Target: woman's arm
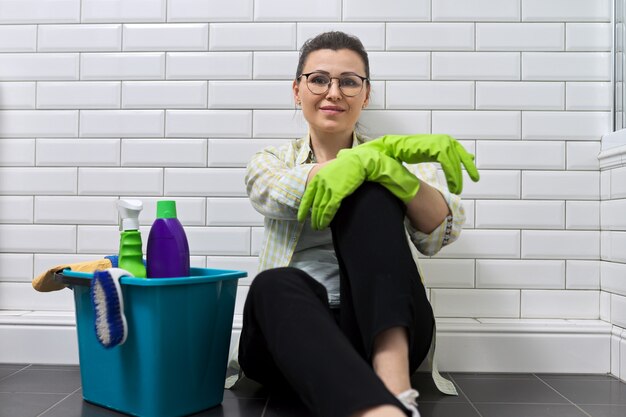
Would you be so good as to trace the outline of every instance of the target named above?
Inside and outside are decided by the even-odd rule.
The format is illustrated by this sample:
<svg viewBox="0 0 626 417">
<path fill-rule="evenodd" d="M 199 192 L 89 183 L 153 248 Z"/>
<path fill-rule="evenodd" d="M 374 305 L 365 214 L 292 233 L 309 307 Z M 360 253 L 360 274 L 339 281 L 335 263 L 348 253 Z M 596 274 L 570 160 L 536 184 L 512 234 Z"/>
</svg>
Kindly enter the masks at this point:
<svg viewBox="0 0 626 417">
<path fill-rule="evenodd" d="M 407 211 L 406 215 L 415 229 L 423 233 L 428 234 L 432 233 L 437 227 L 439 227 L 446 218 L 451 212 L 442 194 L 435 188 L 424 181 L 421 181 L 420 187 L 416 195 L 411 201 L 407 203 Z"/>
</svg>

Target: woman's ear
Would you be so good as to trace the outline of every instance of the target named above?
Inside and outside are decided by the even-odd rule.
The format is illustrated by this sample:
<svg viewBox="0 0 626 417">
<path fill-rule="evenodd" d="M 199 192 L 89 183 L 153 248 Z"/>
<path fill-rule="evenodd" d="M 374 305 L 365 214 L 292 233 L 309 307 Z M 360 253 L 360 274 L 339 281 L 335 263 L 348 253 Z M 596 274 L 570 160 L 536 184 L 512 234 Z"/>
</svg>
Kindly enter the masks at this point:
<svg viewBox="0 0 626 417">
<path fill-rule="evenodd" d="M 298 80 L 294 80 L 292 86 L 293 93 L 294 97 L 294 101 L 296 105 L 300 105 L 301 103 L 300 93 Z"/>
<path fill-rule="evenodd" d="M 369 81 L 367 82 L 366 95 L 364 102 L 362 106 L 362 109 L 365 109 L 369 105 L 371 88 Z"/>
</svg>

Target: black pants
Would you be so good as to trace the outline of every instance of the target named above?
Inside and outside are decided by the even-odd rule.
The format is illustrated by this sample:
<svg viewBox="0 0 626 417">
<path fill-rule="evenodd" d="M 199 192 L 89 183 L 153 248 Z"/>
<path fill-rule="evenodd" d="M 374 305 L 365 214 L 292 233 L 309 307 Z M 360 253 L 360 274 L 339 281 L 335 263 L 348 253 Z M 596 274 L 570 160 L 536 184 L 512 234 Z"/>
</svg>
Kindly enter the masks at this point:
<svg viewBox="0 0 626 417">
<path fill-rule="evenodd" d="M 294 390 L 314 414 L 321 417 L 345 417 L 369 407 L 386 404 L 402 406 L 374 372 L 371 363 L 374 339 L 381 331 L 398 326 L 406 327 L 409 335 L 409 372 L 413 374 L 426 356 L 431 342 L 434 320 L 433 313 L 408 245 L 403 224 L 406 209 L 403 203 L 378 184 L 366 182 L 344 201 L 331 224 L 333 242 L 340 268 L 340 310 L 329 308 L 325 287 L 301 270 L 289 267 L 266 270 L 257 275 L 253 281 L 245 305 L 238 360 L 246 375 L 273 390 Z"/>
</svg>

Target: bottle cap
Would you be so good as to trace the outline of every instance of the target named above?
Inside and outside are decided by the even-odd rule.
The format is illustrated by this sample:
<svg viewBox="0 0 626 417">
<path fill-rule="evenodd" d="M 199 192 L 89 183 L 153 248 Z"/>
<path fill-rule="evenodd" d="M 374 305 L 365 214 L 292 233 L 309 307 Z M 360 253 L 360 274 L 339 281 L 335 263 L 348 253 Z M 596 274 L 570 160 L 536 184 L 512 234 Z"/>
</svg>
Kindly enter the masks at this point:
<svg viewBox="0 0 626 417">
<path fill-rule="evenodd" d="M 157 202 L 157 218 L 177 218 L 176 202 L 172 200 L 162 200 Z"/>
<path fill-rule="evenodd" d="M 139 230 L 139 222 L 138 218 L 141 211 L 143 207 L 141 200 L 118 200 L 117 205 L 120 221 L 120 231 L 133 230 Z"/>
</svg>

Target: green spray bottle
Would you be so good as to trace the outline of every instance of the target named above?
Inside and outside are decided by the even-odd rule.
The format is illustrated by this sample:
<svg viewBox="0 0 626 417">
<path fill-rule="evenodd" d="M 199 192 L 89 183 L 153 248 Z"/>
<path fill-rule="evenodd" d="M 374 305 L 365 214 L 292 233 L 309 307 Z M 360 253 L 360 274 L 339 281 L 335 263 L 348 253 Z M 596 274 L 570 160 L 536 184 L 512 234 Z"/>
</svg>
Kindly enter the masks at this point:
<svg viewBox="0 0 626 417">
<path fill-rule="evenodd" d="M 120 228 L 121 234 L 120 241 L 118 266 L 130 272 L 137 278 L 146 278 L 146 269 L 143 260 L 141 236 L 139 230 L 139 222 L 138 218 L 143 206 L 141 200 L 118 200 L 117 205 L 120 221 Z"/>
</svg>

